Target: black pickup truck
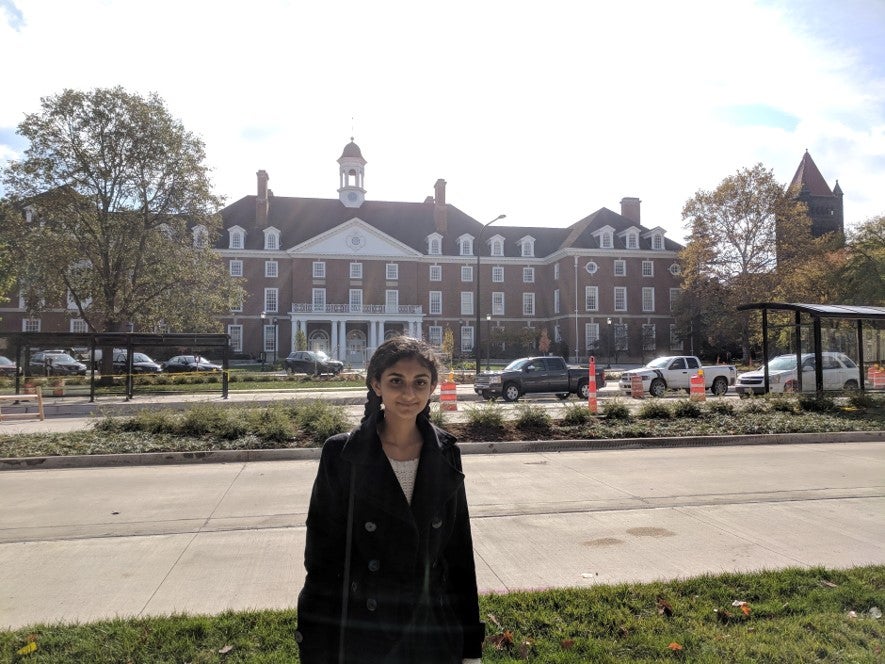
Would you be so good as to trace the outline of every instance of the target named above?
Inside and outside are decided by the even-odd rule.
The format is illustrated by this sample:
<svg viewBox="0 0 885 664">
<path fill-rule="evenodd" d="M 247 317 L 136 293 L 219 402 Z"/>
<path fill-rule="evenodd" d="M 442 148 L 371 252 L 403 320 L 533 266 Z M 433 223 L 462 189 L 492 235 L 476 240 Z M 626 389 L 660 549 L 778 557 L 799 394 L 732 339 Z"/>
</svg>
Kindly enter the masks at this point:
<svg viewBox="0 0 885 664">
<path fill-rule="evenodd" d="M 500 372 L 483 372 L 476 375 L 473 390 L 487 400 L 501 396 L 505 401 L 512 402 L 524 394 L 533 393 L 555 393 L 558 398 L 565 399 L 571 394 L 577 394 L 580 399 L 588 399 L 589 368 L 569 367 L 562 357 L 550 356 L 521 358 L 513 361 Z M 605 371 L 599 368 L 596 372 L 596 384 L 599 389 L 605 385 Z"/>
</svg>

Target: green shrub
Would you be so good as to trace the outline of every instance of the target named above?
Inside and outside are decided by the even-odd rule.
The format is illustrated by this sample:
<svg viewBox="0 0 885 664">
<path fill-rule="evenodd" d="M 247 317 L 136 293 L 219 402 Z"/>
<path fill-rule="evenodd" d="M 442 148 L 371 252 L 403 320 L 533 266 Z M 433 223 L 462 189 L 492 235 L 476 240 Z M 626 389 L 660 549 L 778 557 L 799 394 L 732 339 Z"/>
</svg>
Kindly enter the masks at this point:
<svg viewBox="0 0 885 664">
<path fill-rule="evenodd" d="M 520 404 L 517 408 L 515 423 L 519 428 L 550 429 L 552 424 L 551 417 L 543 406 L 528 404 Z"/>
<path fill-rule="evenodd" d="M 868 392 L 854 391 L 848 394 L 848 404 L 854 408 L 865 409 L 880 407 L 885 400 L 879 395 L 873 395 Z"/>
<path fill-rule="evenodd" d="M 581 426 L 590 422 L 593 416 L 586 404 L 582 403 L 566 403 L 562 421 L 563 425 L 568 426 Z"/>
<path fill-rule="evenodd" d="M 639 410 L 638 415 L 639 419 L 669 419 L 673 417 L 673 412 L 667 403 L 659 399 L 645 400 Z"/>
<path fill-rule="evenodd" d="M 502 427 L 504 423 L 504 415 L 501 407 L 494 402 L 490 401 L 480 405 L 470 404 L 465 410 L 468 425 L 476 427 Z"/>
<path fill-rule="evenodd" d="M 603 414 L 607 420 L 616 420 L 627 421 L 631 419 L 632 415 L 630 410 L 626 404 L 619 400 L 613 400 L 605 403 Z"/>
<path fill-rule="evenodd" d="M 431 407 L 430 415 L 430 419 L 431 423 L 440 428 L 445 428 L 446 422 L 445 410 L 444 412 L 437 403 L 436 405 Z"/>
<path fill-rule="evenodd" d="M 282 442 L 290 440 L 295 436 L 296 427 L 290 416 L 290 412 L 287 408 L 280 406 L 272 406 L 268 408 L 247 411 L 247 416 L 244 423 L 245 430 L 239 435 L 242 436 L 251 433 L 255 435 L 260 439 L 265 441 Z"/>
<path fill-rule="evenodd" d="M 710 413 L 721 415 L 733 415 L 736 409 L 733 403 L 719 399 L 708 402 L 707 408 Z"/>
<path fill-rule="evenodd" d="M 296 426 L 306 434 L 312 444 L 320 445 L 329 437 L 338 433 L 349 431 L 351 427 L 343 408 L 321 400 L 308 400 L 297 402 L 289 408 Z"/>
<path fill-rule="evenodd" d="M 702 414 L 702 408 L 695 402 L 688 399 L 680 399 L 673 404 L 672 412 L 673 416 L 679 418 L 699 418 Z"/>
<path fill-rule="evenodd" d="M 749 398 L 743 405 L 742 412 L 753 414 L 762 414 L 770 412 L 770 407 L 767 400 L 759 398 Z"/>
<path fill-rule="evenodd" d="M 806 412 L 828 413 L 836 411 L 838 409 L 832 397 L 826 394 L 813 394 L 809 395 L 803 394 L 799 396 L 798 405 L 800 410 Z"/>
<path fill-rule="evenodd" d="M 797 414 L 797 403 L 796 399 L 786 396 L 774 396 L 769 399 L 771 406 L 771 410 L 775 412 L 782 412 L 792 414 Z"/>
</svg>

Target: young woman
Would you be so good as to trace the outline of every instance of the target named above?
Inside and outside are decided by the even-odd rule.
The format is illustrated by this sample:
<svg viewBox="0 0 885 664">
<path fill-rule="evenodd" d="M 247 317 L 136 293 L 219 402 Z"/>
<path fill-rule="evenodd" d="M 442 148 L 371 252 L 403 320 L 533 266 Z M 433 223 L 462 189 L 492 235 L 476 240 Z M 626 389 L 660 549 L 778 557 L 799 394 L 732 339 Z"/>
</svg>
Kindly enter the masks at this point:
<svg viewBox="0 0 885 664">
<path fill-rule="evenodd" d="M 365 384 L 369 388 L 363 421 L 354 431 L 329 438 L 324 445 L 308 511 L 305 555 L 306 581 L 298 599 L 298 629 L 296 633 L 302 664 L 345 662 L 349 664 L 442 664 L 479 663 L 485 627 L 480 621 L 471 533 L 460 456 L 452 436 L 429 422 L 429 401 L 438 381 L 438 366 L 428 344 L 400 335 L 380 345 L 370 360 Z"/>
</svg>

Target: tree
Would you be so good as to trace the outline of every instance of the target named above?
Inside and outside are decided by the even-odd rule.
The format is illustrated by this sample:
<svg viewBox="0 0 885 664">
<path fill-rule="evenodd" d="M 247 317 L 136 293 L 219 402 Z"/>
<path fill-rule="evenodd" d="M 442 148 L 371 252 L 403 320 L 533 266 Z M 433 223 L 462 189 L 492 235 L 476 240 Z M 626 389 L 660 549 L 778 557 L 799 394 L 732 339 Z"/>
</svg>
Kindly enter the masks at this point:
<svg viewBox="0 0 885 664">
<path fill-rule="evenodd" d="M 845 290 L 844 303 L 880 306 L 885 306 L 885 214 L 867 220 L 857 227 L 849 236 L 841 282 Z"/>
<path fill-rule="evenodd" d="M 295 350 L 303 351 L 307 350 L 308 342 L 305 332 L 301 328 L 294 334 L 294 346 Z"/>
<path fill-rule="evenodd" d="M 0 302 L 8 301 L 8 297 L 2 295 L 10 292 L 15 282 L 15 267 L 11 249 L 5 242 L 0 241 Z M 6 200 L 0 200 L 0 228 L 4 228 L 8 226 L 17 215 L 15 210 Z"/>
<path fill-rule="evenodd" d="M 548 355 L 551 345 L 551 341 L 547 332 L 547 328 L 543 328 L 540 334 L 538 342 L 538 349 L 542 355 Z"/>
<path fill-rule="evenodd" d="M 221 327 L 217 317 L 243 301 L 243 289 L 228 273 L 212 246 L 221 224 L 216 212 L 223 202 L 212 193 L 203 142 L 171 115 L 157 94 L 141 97 L 117 87 L 86 92 L 71 90 L 41 100 L 41 112 L 27 115 L 17 131 L 31 143 L 20 161 L 13 161 L 2 174 L 8 192 L 20 212 L 4 228 L 5 238 L 14 249 L 19 281 L 31 313 L 46 307 L 71 306 L 94 332 L 123 331 L 131 324 L 135 330 L 150 330 L 162 323 L 166 329 L 200 332 L 216 331 Z"/>
<path fill-rule="evenodd" d="M 692 329 L 697 318 L 704 320 L 709 341 L 711 332 L 721 333 L 729 325 L 740 342 L 745 358 L 749 358 L 751 315 L 737 315 L 736 308 L 739 304 L 770 299 L 777 281 L 778 256 L 800 256 L 811 241 L 810 222 L 805 204 L 795 200 L 795 192 L 787 191 L 761 163 L 725 178 L 713 191 L 699 190 L 683 207 L 683 217 L 689 231 L 689 241 L 681 257 L 688 305 L 695 304 L 688 312 Z M 684 318 L 679 322 L 683 329 L 688 326 Z"/>
</svg>

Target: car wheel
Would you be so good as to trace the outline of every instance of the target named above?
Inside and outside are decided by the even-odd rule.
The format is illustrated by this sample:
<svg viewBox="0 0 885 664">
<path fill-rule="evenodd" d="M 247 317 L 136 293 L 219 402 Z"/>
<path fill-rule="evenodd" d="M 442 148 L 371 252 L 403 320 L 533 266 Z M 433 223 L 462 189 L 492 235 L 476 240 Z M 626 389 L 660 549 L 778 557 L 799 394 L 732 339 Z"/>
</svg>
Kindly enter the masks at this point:
<svg viewBox="0 0 885 664">
<path fill-rule="evenodd" d="M 660 378 L 654 378 L 649 387 L 649 394 L 654 397 L 662 397 L 666 390 L 666 385 L 664 381 Z"/>
<path fill-rule="evenodd" d="M 721 376 L 714 379 L 711 390 L 714 396 L 722 396 L 727 393 L 728 387 L 727 380 Z"/>
<path fill-rule="evenodd" d="M 858 382 L 852 379 L 845 382 L 843 389 L 845 391 L 855 391 L 859 389 Z"/>
<path fill-rule="evenodd" d="M 584 399 L 589 399 L 589 381 L 581 381 L 578 386 L 577 394 L 579 398 Z"/>
<path fill-rule="evenodd" d="M 556 397 L 561 400 L 566 400 L 570 396 L 568 392 L 563 392 L 565 393 L 558 393 L 557 392 Z"/>
<path fill-rule="evenodd" d="M 789 381 L 784 384 L 783 393 L 796 393 L 798 386 L 796 381 Z"/>
<path fill-rule="evenodd" d="M 515 402 L 519 398 L 520 394 L 518 386 L 514 383 L 509 383 L 504 386 L 503 390 L 502 395 L 505 401 L 510 402 Z"/>
<path fill-rule="evenodd" d="M 482 398 L 487 401 L 489 401 L 493 398 L 491 393 L 487 390 L 483 390 L 481 393 Z"/>
</svg>

